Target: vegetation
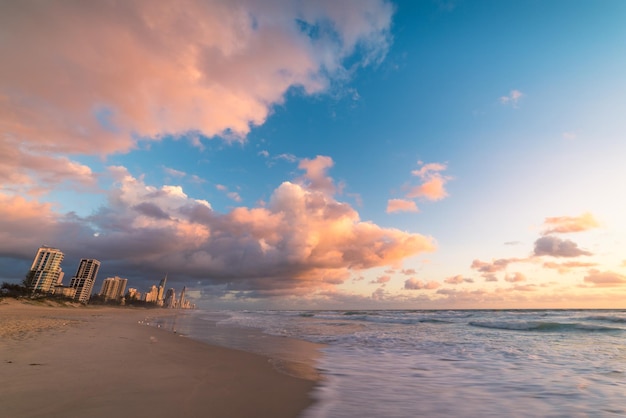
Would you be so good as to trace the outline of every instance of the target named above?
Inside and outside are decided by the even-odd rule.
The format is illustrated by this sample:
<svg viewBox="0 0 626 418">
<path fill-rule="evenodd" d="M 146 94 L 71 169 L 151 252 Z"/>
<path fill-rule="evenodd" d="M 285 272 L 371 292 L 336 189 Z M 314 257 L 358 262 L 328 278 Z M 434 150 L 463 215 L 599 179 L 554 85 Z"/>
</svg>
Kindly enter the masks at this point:
<svg viewBox="0 0 626 418">
<path fill-rule="evenodd" d="M 31 290 L 26 287 L 25 284 L 12 284 L 7 282 L 3 282 L 0 286 L 0 297 L 10 297 L 15 298 L 26 297 L 30 297 L 32 294 Z"/>
<path fill-rule="evenodd" d="M 7 297 L 15 299 L 22 299 L 37 302 L 44 302 L 49 301 L 64 305 L 67 303 L 77 303 L 76 301 L 69 297 L 62 295 L 58 295 L 36 291 L 33 290 L 26 286 L 26 280 L 21 284 L 12 284 L 4 281 L 0 286 L 0 299 Z"/>
</svg>

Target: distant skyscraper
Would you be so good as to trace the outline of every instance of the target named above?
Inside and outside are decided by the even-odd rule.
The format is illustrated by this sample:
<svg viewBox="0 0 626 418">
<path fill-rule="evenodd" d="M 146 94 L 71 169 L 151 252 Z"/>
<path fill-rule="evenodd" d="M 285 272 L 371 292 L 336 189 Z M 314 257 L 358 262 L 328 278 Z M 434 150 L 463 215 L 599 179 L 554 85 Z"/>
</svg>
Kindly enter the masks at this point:
<svg viewBox="0 0 626 418">
<path fill-rule="evenodd" d="M 156 303 L 157 301 L 158 296 L 159 292 L 158 288 L 154 285 L 153 285 L 148 292 L 145 293 L 145 301 L 148 302 Z"/>
<path fill-rule="evenodd" d="M 77 289 L 74 298 L 74 299 L 83 303 L 87 303 L 91 294 L 96 278 L 96 276 L 100 267 L 100 261 L 93 259 L 81 259 L 76 275 L 71 280 L 70 287 Z"/>
<path fill-rule="evenodd" d="M 39 248 L 27 277 L 26 282 L 27 287 L 33 291 L 48 292 L 53 291 L 55 285 L 60 285 L 63 278 L 63 273 L 61 267 L 61 263 L 65 255 L 58 249 L 46 246 L 43 246 Z"/>
<path fill-rule="evenodd" d="M 112 278 L 106 278 L 103 282 L 102 287 L 100 293 L 101 296 L 104 296 L 105 300 L 111 300 L 109 299 L 118 300 L 123 296 L 127 283 L 127 279 L 121 278 L 116 276 Z"/>
<path fill-rule="evenodd" d="M 185 304 L 186 300 L 185 297 L 186 287 L 183 287 L 183 288 L 181 292 L 178 304 L 178 308 L 183 309 L 185 308 L 186 302 Z"/>
<path fill-rule="evenodd" d="M 174 308 L 176 304 L 175 293 L 175 289 L 171 288 L 167 290 L 164 302 L 164 306 L 168 308 Z"/>
<path fill-rule="evenodd" d="M 164 297 L 165 287 L 167 280 L 167 273 L 165 276 L 160 282 L 158 290 L 157 303 L 159 306 L 163 306 L 164 302 Z"/>
</svg>

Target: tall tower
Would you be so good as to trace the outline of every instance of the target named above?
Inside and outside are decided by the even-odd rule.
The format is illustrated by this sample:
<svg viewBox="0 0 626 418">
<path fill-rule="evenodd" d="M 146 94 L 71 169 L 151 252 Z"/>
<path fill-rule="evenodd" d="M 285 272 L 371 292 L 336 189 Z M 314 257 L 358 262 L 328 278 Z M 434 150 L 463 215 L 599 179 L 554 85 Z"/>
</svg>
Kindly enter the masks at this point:
<svg viewBox="0 0 626 418">
<path fill-rule="evenodd" d="M 46 246 L 43 246 L 39 248 L 26 279 L 26 286 L 33 291 L 45 292 L 49 292 L 53 290 L 55 285 L 60 284 L 63 277 L 63 273 L 61 267 L 61 263 L 65 255 L 58 249 Z"/>
<path fill-rule="evenodd" d="M 112 278 L 106 278 L 103 282 L 100 294 L 102 296 L 107 300 L 111 299 L 118 300 L 123 296 L 125 288 L 127 283 L 127 279 L 121 278 L 116 276 Z"/>
<path fill-rule="evenodd" d="M 175 288 L 171 288 L 167 290 L 167 291 L 164 302 L 164 306 L 168 308 L 174 308 L 176 307 Z"/>
<path fill-rule="evenodd" d="M 182 291 L 181 292 L 178 304 L 178 308 L 180 309 L 184 309 L 186 300 L 185 297 L 186 287 L 183 287 Z"/>
<path fill-rule="evenodd" d="M 91 294 L 96 278 L 96 276 L 100 267 L 100 261 L 93 259 L 81 259 L 76 275 L 71 279 L 70 286 L 71 287 L 76 289 L 74 299 L 79 301 L 82 303 L 87 303 Z"/>
<path fill-rule="evenodd" d="M 164 278 L 161 280 L 159 285 L 157 299 L 157 303 L 159 306 L 163 306 L 164 302 L 164 297 L 165 287 L 167 280 L 167 273 Z"/>
</svg>

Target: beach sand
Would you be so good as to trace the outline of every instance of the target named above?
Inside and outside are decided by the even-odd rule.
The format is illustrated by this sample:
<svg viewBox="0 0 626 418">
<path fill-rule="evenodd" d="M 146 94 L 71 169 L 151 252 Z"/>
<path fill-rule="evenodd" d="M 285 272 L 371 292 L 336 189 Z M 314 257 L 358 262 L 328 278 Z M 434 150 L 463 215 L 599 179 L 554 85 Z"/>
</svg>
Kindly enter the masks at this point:
<svg viewBox="0 0 626 418">
<path fill-rule="evenodd" d="M 5 299 L 0 302 L 0 373 L 2 384 L 0 391 L 0 415 L 8 417 L 162 417 L 296 417 L 313 402 L 309 395 L 316 381 L 293 377 L 277 371 L 267 357 L 205 344 L 145 324 L 153 316 L 173 315 L 174 311 L 93 307 L 54 307 L 29 305 L 10 299 Z"/>
</svg>

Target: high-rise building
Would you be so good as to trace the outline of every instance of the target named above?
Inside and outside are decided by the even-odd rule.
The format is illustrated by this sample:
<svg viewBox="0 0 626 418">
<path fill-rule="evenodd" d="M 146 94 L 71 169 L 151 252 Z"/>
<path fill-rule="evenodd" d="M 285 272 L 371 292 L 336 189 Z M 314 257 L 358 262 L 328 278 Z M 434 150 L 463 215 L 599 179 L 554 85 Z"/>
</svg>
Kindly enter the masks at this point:
<svg viewBox="0 0 626 418">
<path fill-rule="evenodd" d="M 164 297 L 165 287 L 167 280 L 167 273 L 164 278 L 161 280 L 159 285 L 157 299 L 157 303 L 159 306 L 163 306 L 164 302 Z"/>
<path fill-rule="evenodd" d="M 145 292 L 145 298 L 144 296 L 145 302 L 155 303 L 157 302 L 158 294 L 159 293 L 158 288 L 154 285 L 152 285 L 149 291 Z"/>
<path fill-rule="evenodd" d="M 54 290 L 54 286 L 62 284 L 63 274 L 61 267 L 61 263 L 65 255 L 58 249 L 46 246 L 43 246 L 39 248 L 26 279 L 26 286 L 33 291 L 44 292 L 50 292 Z"/>
<path fill-rule="evenodd" d="M 79 301 L 82 303 L 87 303 L 91 294 L 96 278 L 96 276 L 100 267 L 100 261 L 93 259 L 81 259 L 76 275 L 71 279 L 70 286 L 71 287 L 76 289 L 74 299 Z"/>
<path fill-rule="evenodd" d="M 185 294 L 186 290 L 186 287 L 184 286 L 181 292 L 179 300 L 178 305 L 177 307 L 180 309 L 184 309 L 186 304 Z"/>
<path fill-rule="evenodd" d="M 168 308 L 174 308 L 176 307 L 175 288 L 171 288 L 167 290 L 164 302 L 164 306 Z"/>
<path fill-rule="evenodd" d="M 117 276 L 111 278 L 106 278 L 103 282 L 100 293 L 98 293 L 106 299 L 104 300 L 119 300 L 124 294 L 127 282 L 127 279 L 121 278 Z"/>
</svg>

